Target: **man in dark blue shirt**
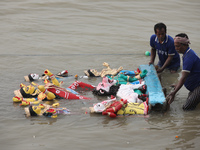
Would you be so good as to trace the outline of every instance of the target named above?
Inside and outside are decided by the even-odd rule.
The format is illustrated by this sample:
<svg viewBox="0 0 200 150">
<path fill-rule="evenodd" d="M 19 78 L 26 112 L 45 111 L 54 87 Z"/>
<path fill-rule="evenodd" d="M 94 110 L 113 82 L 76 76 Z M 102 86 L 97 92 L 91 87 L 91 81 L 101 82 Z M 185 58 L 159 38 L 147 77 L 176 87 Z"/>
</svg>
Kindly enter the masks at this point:
<svg viewBox="0 0 200 150">
<path fill-rule="evenodd" d="M 183 59 L 183 68 L 181 77 L 178 83 L 175 87 L 173 92 L 171 92 L 167 97 L 169 105 L 170 104 L 174 101 L 175 95 L 183 85 L 190 91 L 188 95 L 188 97 L 185 104 L 183 106 L 183 110 L 194 110 L 196 107 L 200 102 L 200 59 L 197 55 L 189 46 L 190 42 L 188 36 L 184 33 L 183 33 L 176 35 L 176 37 L 174 39 L 175 47 L 178 52 L 182 54 L 183 54 L 182 61 Z"/>
<path fill-rule="evenodd" d="M 149 63 L 150 64 L 154 64 L 155 59 L 156 55 L 156 50 L 159 58 L 157 73 L 161 73 L 165 68 L 169 69 L 171 73 L 175 73 L 180 67 L 180 57 L 178 53 L 176 51 L 174 45 L 174 41 L 172 37 L 168 35 L 166 35 L 166 25 L 162 23 L 158 23 L 154 26 L 154 30 L 155 34 L 152 35 L 150 39 L 151 53 L 151 59 Z"/>
</svg>

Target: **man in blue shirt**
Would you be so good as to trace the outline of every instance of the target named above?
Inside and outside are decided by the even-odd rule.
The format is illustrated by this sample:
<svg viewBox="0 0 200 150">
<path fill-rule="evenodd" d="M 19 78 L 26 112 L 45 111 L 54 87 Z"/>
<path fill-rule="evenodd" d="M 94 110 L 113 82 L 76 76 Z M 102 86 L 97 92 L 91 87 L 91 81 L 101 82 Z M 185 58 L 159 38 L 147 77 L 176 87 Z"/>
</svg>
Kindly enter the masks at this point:
<svg viewBox="0 0 200 150">
<path fill-rule="evenodd" d="M 156 50 L 159 58 L 157 73 L 161 73 L 165 68 L 169 69 L 171 73 L 175 73 L 180 67 L 180 57 L 178 53 L 176 51 L 174 45 L 174 41 L 172 37 L 168 35 L 166 35 L 166 25 L 163 23 L 158 23 L 154 26 L 154 30 L 155 34 L 152 35 L 150 39 L 151 53 L 151 58 L 149 64 L 154 64 L 155 59 L 156 55 Z"/>
<path fill-rule="evenodd" d="M 175 87 L 174 86 L 174 91 L 173 91 L 167 96 L 168 102 L 168 104 L 171 104 L 174 100 L 175 95 L 183 85 L 190 91 L 188 95 L 188 97 L 185 104 L 183 106 L 183 110 L 194 110 L 199 103 L 200 101 L 200 59 L 197 55 L 189 46 L 190 42 L 188 37 L 185 33 L 181 33 L 181 34 L 176 35 L 174 39 L 175 47 L 178 53 L 184 54 L 183 55 L 182 59 L 183 61 L 183 66 L 182 75 L 179 81 Z"/>
</svg>

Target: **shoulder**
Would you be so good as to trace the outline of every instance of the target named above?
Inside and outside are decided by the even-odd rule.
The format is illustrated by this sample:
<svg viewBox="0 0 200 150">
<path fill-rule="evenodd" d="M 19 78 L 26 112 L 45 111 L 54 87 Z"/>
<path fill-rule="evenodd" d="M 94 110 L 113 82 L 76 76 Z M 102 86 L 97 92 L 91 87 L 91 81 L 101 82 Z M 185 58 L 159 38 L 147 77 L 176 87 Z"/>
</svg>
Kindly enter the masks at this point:
<svg viewBox="0 0 200 150">
<path fill-rule="evenodd" d="M 167 35 L 167 42 L 169 43 L 173 43 L 174 45 L 174 39 L 169 35 Z"/>
<path fill-rule="evenodd" d="M 150 40 L 151 47 L 152 46 L 156 43 L 156 39 L 157 37 L 155 34 L 151 35 Z"/>
<path fill-rule="evenodd" d="M 188 62 L 189 61 L 190 62 L 194 62 L 198 57 L 196 53 L 191 49 L 189 49 L 185 54 L 184 56 L 183 54 L 183 60 L 184 62 Z"/>
<path fill-rule="evenodd" d="M 192 55 L 197 55 L 193 49 L 192 51 L 191 47 L 188 52 L 189 53 L 194 54 Z"/>
<path fill-rule="evenodd" d="M 157 37 L 156 36 L 154 33 L 153 35 L 151 35 L 150 39 L 153 40 Z"/>
<path fill-rule="evenodd" d="M 166 36 L 171 40 L 173 40 L 173 37 L 169 35 Z"/>
<path fill-rule="evenodd" d="M 186 55 L 195 55 L 196 53 L 190 48 L 189 47 L 186 51 Z"/>
<path fill-rule="evenodd" d="M 150 46 L 153 48 L 155 48 L 156 42 L 156 37 L 158 37 L 154 34 L 153 34 L 150 39 Z"/>
<path fill-rule="evenodd" d="M 191 49 L 187 52 L 189 53 L 186 53 L 186 56 L 192 58 L 199 58 L 199 57 L 195 52 L 195 51 Z"/>
</svg>

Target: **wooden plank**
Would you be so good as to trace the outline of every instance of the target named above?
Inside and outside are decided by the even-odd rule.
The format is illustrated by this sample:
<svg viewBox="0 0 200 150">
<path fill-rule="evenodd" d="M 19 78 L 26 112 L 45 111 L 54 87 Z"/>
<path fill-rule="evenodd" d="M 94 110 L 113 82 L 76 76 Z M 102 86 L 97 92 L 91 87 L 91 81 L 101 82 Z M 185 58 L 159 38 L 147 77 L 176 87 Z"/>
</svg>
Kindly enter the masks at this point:
<svg viewBox="0 0 200 150">
<path fill-rule="evenodd" d="M 147 92 L 149 95 L 149 104 L 151 104 L 153 106 L 157 105 L 155 104 L 160 104 L 165 106 L 166 105 L 166 101 L 165 96 L 163 92 L 161 84 L 156 71 L 154 65 L 140 65 L 139 68 L 141 71 L 145 69 L 148 71 L 148 72 L 145 78 L 144 77 L 145 83 L 147 86 Z"/>
</svg>

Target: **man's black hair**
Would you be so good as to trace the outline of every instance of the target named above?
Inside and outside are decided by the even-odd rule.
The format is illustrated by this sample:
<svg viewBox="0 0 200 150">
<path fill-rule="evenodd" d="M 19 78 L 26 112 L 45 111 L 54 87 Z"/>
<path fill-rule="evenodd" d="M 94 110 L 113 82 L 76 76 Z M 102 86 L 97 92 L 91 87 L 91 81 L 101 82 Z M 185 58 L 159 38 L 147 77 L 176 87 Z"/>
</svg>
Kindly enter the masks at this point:
<svg viewBox="0 0 200 150">
<path fill-rule="evenodd" d="M 158 30 L 162 30 L 160 29 L 164 28 L 166 34 L 167 30 L 167 28 L 165 24 L 163 23 L 157 23 L 154 27 L 154 32 L 156 33 L 157 28 Z"/>
<path fill-rule="evenodd" d="M 178 34 L 174 37 L 186 37 L 188 39 L 190 38 L 186 35 L 188 34 L 182 33 Z"/>
</svg>

